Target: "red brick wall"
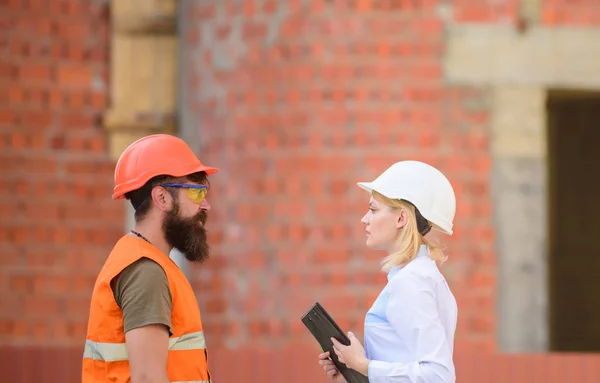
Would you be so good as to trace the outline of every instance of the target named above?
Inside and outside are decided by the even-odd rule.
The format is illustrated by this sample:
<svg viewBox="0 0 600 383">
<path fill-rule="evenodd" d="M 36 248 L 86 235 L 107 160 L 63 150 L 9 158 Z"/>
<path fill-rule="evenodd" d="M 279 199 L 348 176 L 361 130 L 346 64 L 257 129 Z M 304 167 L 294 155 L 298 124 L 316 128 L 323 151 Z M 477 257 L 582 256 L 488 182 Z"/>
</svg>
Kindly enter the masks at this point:
<svg viewBox="0 0 600 383">
<path fill-rule="evenodd" d="M 457 339 L 459 349 L 465 344 L 489 351 L 495 348 L 494 291 L 496 265 L 489 190 L 488 107 L 484 90 L 444 86 L 442 70 L 443 24 L 435 15 L 436 2 L 391 2 L 387 9 L 361 8 L 361 1 L 352 6 L 339 2 L 311 2 L 311 6 L 300 6 L 298 2 L 288 2 L 286 12 L 280 2 L 269 2 L 262 8 L 231 2 L 189 3 L 187 39 L 189 48 L 197 53 L 189 64 L 193 98 L 203 100 L 194 104 L 194 118 L 204 142 L 199 147 L 203 160 L 223 169 L 215 178 L 211 227 L 215 236 L 215 277 L 221 281 L 220 288 L 209 290 L 198 280 L 199 298 L 206 306 L 204 311 L 210 339 L 242 345 L 259 344 L 272 345 L 309 339 L 299 318 L 315 299 L 332 311 L 343 327 L 361 333 L 363 318 L 386 279 L 378 270 L 382 254 L 368 251 L 364 245 L 364 229 L 359 220 L 368 209 L 368 195 L 354 186 L 357 180 L 371 180 L 397 160 L 420 158 L 440 168 L 453 181 L 459 204 L 454 238 L 444 238 L 450 257 L 446 270 L 462 310 Z M 226 18 L 216 21 L 218 12 L 243 20 L 237 31 Z"/>
<path fill-rule="evenodd" d="M 380 254 L 366 251 L 360 218 L 366 209 L 366 197 L 354 182 L 373 178 L 397 159 L 414 158 L 427 161 L 445 171 L 454 184 L 459 202 L 455 237 L 444 237 L 451 258 L 444 268 L 460 305 L 456 360 L 459 382 L 597 382 L 600 378 L 598 356 L 530 355 L 496 355 L 495 350 L 495 299 L 496 267 L 489 184 L 488 97 L 486 90 L 447 86 L 442 79 L 443 25 L 436 12 L 437 1 L 358 2 L 286 1 L 286 13 L 278 1 L 238 2 L 220 0 L 218 7 L 188 1 L 186 43 L 190 48 L 188 82 L 194 98 L 189 103 L 201 140 L 196 146 L 203 160 L 224 170 L 213 178 L 211 226 L 215 257 L 204 267 L 194 269 L 193 280 L 204 315 L 214 375 L 221 381 L 325 381 L 315 362 L 317 348 L 298 319 L 313 300 L 320 299 L 344 327 L 360 334 L 363 315 L 385 281 L 377 271 Z M 7 382 L 79 382 L 81 351 L 92 284 L 99 266 L 123 228 L 122 204 L 110 200 L 114 163 L 108 159 L 106 137 L 97 120 L 108 104 L 108 23 L 105 1 L 0 1 L 0 155 L 3 165 L 0 239 L 0 373 Z M 517 1 L 475 2 L 462 0 L 453 2 L 455 21 L 500 23 L 516 19 Z M 561 23 L 582 24 L 595 7 L 582 1 L 561 18 Z M 568 2 L 544 1 L 542 18 L 547 25 L 560 23 L 551 13 Z M 241 24 L 229 22 L 234 15 Z"/>
<path fill-rule="evenodd" d="M 321 300 L 345 328 L 361 333 L 364 314 L 385 281 L 377 272 L 380 255 L 366 250 L 360 218 L 367 208 L 365 193 L 355 187 L 355 181 L 371 179 L 396 160 L 410 158 L 425 160 L 442 169 L 453 181 L 459 202 L 455 237 L 443 237 L 451 257 L 444 270 L 459 301 L 460 313 L 456 344 L 457 373 L 461 382 L 555 382 L 572 379 L 590 382 L 599 380 L 598 357 L 551 355 L 497 355 L 495 306 L 496 260 L 490 198 L 489 102 L 487 89 L 448 86 L 443 80 L 444 28 L 438 1 L 406 2 L 268 1 L 261 5 L 227 1 L 208 3 L 188 3 L 185 35 L 188 50 L 189 105 L 202 142 L 197 146 L 204 160 L 224 170 L 213 178 L 212 216 L 213 244 L 218 245 L 209 272 L 196 272 L 194 281 L 204 310 L 208 341 L 220 346 L 213 354 L 213 366 L 221 379 L 257 375 L 256 381 L 302 381 L 320 379 L 315 359 L 317 347 L 298 319 L 313 300 Z M 458 23 L 485 22 L 498 24 L 518 21 L 519 1 L 490 2 L 454 1 L 452 19 Z M 245 361 L 235 369 L 227 368 L 226 358 Z"/>
<path fill-rule="evenodd" d="M 0 243 L 0 344 L 17 345 L 26 344 L 81 345 L 85 335 L 89 296 L 99 266 L 123 228 L 123 205 L 110 200 L 113 164 L 108 158 L 106 136 L 98 121 L 108 102 L 108 24 L 105 1 L 0 1 L 0 161 L 2 165 Z"/>
</svg>

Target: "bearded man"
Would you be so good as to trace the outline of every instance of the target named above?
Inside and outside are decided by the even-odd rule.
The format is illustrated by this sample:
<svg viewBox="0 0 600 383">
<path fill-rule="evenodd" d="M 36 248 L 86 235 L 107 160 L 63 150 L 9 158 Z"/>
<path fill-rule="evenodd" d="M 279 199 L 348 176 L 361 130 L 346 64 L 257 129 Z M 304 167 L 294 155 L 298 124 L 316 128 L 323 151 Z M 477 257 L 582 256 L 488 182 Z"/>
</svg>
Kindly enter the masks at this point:
<svg viewBox="0 0 600 383">
<path fill-rule="evenodd" d="M 208 176 L 217 172 L 216 168 L 203 165 L 186 143 L 178 137 L 160 134 L 141 138 L 124 150 L 116 165 L 113 199 L 128 199 L 135 210 L 135 227 L 118 241 L 106 261 L 98 276 L 93 291 L 83 360 L 82 383 L 109 382 L 158 383 L 211 382 L 207 353 L 200 312 L 195 295 L 186 277 L 169 255 L 173 248 L 179 250 L 189 261 L 201 263 L 210 255 L 205 225 L 210 207 L 206 197 L 209 187 Z"/>
</svg>

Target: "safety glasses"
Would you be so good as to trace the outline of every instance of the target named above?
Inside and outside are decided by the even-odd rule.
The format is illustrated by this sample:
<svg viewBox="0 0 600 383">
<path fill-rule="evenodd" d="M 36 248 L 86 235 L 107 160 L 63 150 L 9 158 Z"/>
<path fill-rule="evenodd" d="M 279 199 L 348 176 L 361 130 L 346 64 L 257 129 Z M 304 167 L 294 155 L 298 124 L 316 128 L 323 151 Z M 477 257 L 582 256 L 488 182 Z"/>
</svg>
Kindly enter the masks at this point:
<svg viewBox="0 0 600 383">
<path fill-rule="evenodd" d="M 207 192 L 208 187 L 204 185 L 186 184 L 167 183 L 160 186 L 166 187 L 183 188 L 187 189 L 187 194 L 190 199 L 195 203 L 199 204 L 205 199 Z"/>
</svg>

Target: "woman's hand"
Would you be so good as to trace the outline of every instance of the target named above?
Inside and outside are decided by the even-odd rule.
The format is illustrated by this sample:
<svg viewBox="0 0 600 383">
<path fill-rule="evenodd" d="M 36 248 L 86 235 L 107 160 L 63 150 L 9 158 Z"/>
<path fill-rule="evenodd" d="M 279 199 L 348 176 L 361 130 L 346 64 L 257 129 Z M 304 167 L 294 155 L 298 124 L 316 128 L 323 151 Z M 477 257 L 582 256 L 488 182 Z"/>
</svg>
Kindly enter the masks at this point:
<svg viewBox="0 0 600 383">
<path fill-rule="evenodd" d="M 338 383 L 345 383 L 347 382 L 343 376 L 335 366 L 332 360 L 329 359 L 330 354 L 328 350 L 327 352 L 319 354 L 319 363 L 323 368 L 325 372 L 331 381 Z"/>
<path fill-rule="evenodd" d="M 334 350 L 340 362 L 368 377 L 368 368 L 370 361 L 367 359 L 365 351 L 359 341 L 352 332 L 348 332 L 348 336 L 350 340 L 351 344 L 348 346 L 343 345 L 334 338 L 331 338 L 334 346 Z"/>
</svg>

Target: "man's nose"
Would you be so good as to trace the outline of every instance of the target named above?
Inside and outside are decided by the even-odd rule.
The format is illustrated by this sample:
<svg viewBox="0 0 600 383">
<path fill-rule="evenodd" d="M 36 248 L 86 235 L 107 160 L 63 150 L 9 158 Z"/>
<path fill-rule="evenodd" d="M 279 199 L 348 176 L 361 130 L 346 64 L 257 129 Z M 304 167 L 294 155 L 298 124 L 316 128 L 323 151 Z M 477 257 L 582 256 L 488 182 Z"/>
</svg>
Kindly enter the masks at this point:
<svg viewBox="0 0 600 383">
<path fill-rule="evenodd" d="M 211 207 L 207 200 L 208 199 L 204 199 L 200 205 L 200 208 L 208 211 L 211 210 Z"/>
</svg>

